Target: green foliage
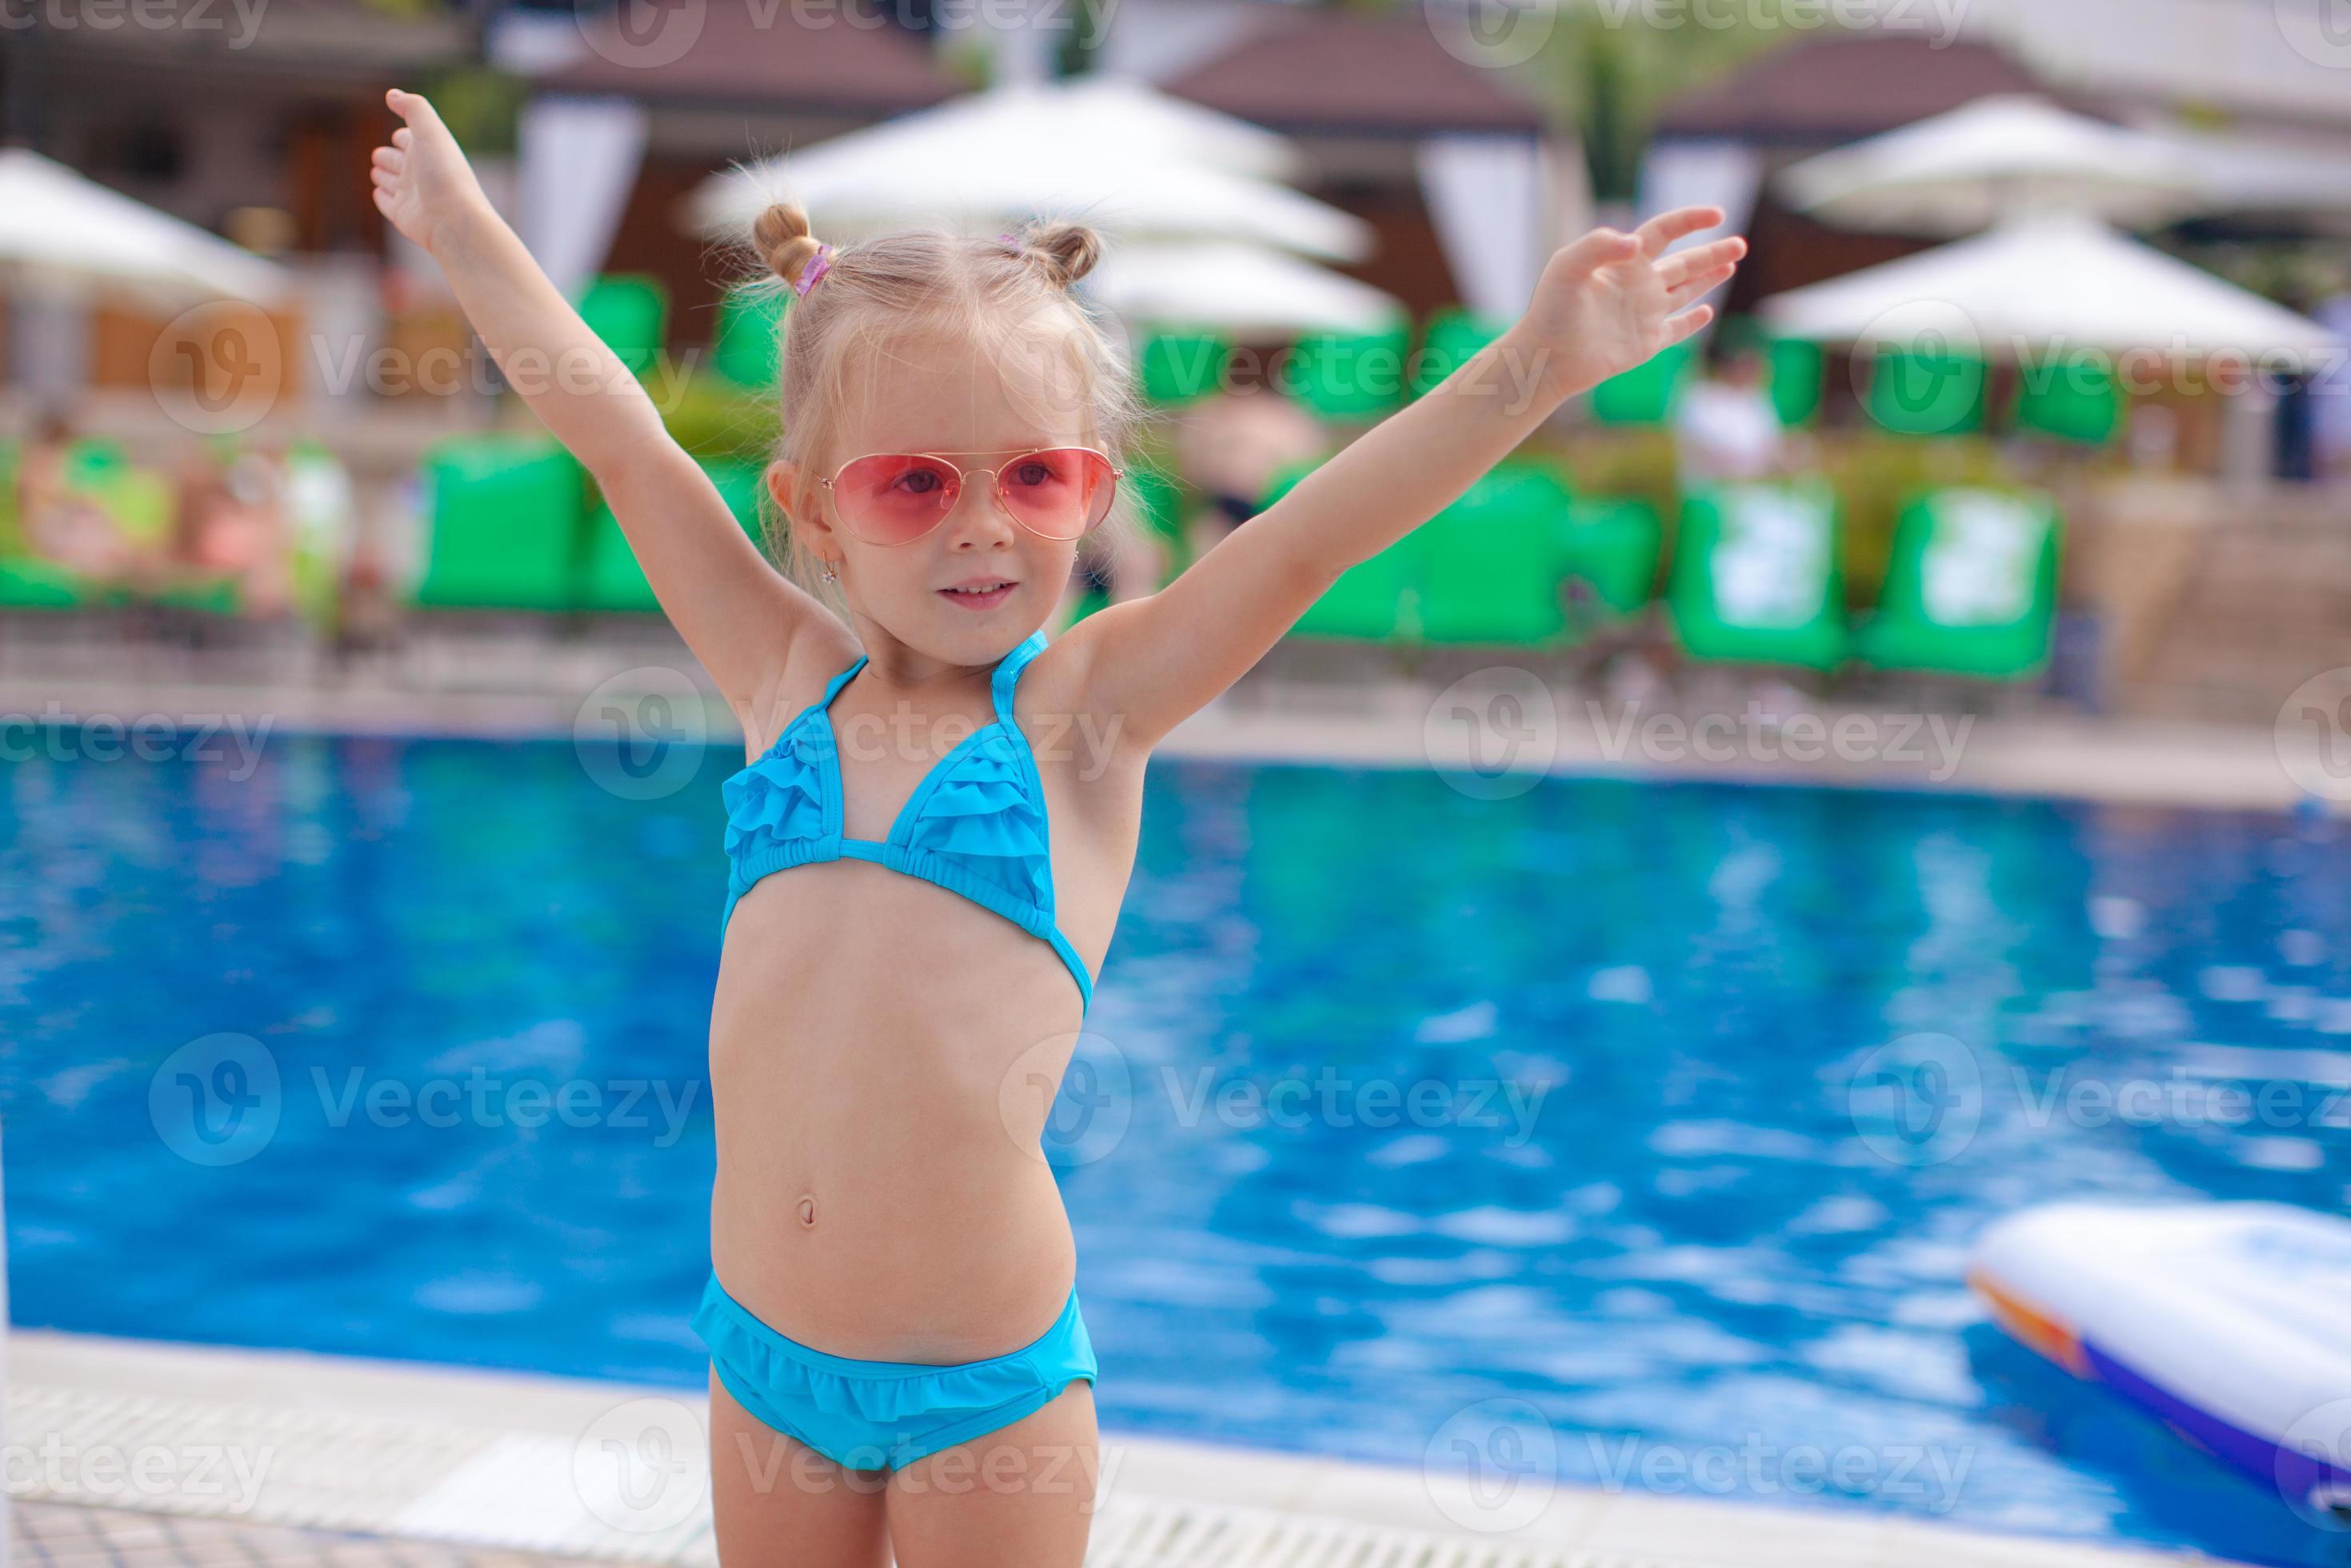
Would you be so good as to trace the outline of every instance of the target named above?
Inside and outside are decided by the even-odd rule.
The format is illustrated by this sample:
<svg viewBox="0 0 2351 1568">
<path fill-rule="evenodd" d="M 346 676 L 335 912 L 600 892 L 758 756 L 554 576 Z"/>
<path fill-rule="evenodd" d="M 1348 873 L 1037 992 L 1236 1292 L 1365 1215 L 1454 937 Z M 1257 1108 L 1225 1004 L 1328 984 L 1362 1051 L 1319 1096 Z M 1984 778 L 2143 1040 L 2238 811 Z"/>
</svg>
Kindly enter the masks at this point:
<svg viewBox="0 0 2351 1568">
<path fill-rule="evenodd" d="M 423 91 L 468 157 L 511 156 L 517 151 L 519 113 L 528 93 L 528 83 L 520 77 L 480 66 L 459 66 L 445 71 Z"/>
<path fill-rule="evenodd" d="M 1535 64 L 1541 84 L 1548 89 L 1559 114 L 1583 135 L 1595 196 L 1601 201 L 1629 201 L 1635 197 L 1641 164 L 1659 110 L 1668 99 L 1727 72 L 1768 47 L 1819 34 L 1797 28 L 1771 6 L 1647 6 L 1573 0 L 1562 5 L 1559 25 Z"/>
</svg>

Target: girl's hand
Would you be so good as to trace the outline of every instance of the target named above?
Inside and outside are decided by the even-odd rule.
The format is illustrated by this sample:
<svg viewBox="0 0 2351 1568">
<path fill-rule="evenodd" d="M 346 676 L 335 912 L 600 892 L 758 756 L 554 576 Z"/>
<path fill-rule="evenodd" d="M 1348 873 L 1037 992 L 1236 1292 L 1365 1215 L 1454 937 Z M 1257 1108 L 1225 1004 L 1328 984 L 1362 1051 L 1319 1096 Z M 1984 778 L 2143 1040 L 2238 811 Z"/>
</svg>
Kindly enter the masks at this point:
<svg viewBox="0 0 2351 1568">
<path fill-rule="evenodd" d="M 459 145 L 429 102 L 422 96 L 393 88 L 386 93 L 387 105 L 407 123 L 392 132 L 390 146 L 377 146 L 371 158 L 372 197 L 377 207 L 404 236 L 437 256 L 437 245 L 453 228 L 490 205 Z"/>
<path fill-rule="evenodd" d="M 1665 251 L 1677 241 L 1723 223 L 1726 214 L 1717 207 L 1693 207 L 1660 214 L 1632 235 L 1601 229 L 1556 252 L 1544 269 L 1527 313 L 1511 330 L 1518 351 L 1531 358 L 1533 382 L 1558 402 L 1639 365 L 1703 328 L 1714 317 L 1711 306 L 1692 304 L 1729 279 L 1748 247 L 1743 238 L 1728 238 L 1667 256 Z"/>
</svg>

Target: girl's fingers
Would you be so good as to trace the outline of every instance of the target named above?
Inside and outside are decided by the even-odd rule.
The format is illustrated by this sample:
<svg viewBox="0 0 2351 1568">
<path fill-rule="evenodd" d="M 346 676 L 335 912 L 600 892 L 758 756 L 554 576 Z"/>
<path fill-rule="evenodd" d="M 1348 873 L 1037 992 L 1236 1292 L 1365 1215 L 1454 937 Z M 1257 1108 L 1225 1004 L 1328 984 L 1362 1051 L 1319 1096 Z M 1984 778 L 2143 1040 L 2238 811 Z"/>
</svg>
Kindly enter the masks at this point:
<svg viewBox="0 0 2351 1568">
<path fill-rule="evenodd" d="M 1669 319 L 1666 323 L 1665 346 L 1669 347 L 1686 340 L 1702 329 L 1713 319 L 1714 310 L 1710 305 L 1702 305 Z"/>
<path fill-rule="evenodd" d="M 1696 206 L 1678 209 L 1659 214 L 1636 231 L 1645 254 L 1654 258 L 1661 256 L 1677 240 L 1719 225 L 1727 219 L 1723 209 L 1712 206 Z"/>
<path fill-rule="evenodd" d="M 1725 265 L 1710 271 L 1687 279 L 1669 289 L 1667 297 L 1668 310 L 1677 309 L 1728 282 L 1737 273 L 1735 265 Z"/>
<path fill-rule="evenodd" d="M 413 137 L 413 132 L 410 127 L 403 125 L 395 129 L 390 141 L 394 147 L 405 150 Z"/>
<path fill-rule="evenodd" d="M 404 153 L 392 148 L 377 147 L 371 155 L 371 163 L 378 168 L 397 171 L 404 167 Z"/>
<path fill-rule="evenodd" d="M 1747 254 L 1747 245 L 1744 238 L 1734 236 L 1672 254 L 1656 263 L 1656 269 L 1661 279 L 1670 287 L 1691 276 L 1718 269 L 1726 265 L 1734 265 Z"/>
</svg>

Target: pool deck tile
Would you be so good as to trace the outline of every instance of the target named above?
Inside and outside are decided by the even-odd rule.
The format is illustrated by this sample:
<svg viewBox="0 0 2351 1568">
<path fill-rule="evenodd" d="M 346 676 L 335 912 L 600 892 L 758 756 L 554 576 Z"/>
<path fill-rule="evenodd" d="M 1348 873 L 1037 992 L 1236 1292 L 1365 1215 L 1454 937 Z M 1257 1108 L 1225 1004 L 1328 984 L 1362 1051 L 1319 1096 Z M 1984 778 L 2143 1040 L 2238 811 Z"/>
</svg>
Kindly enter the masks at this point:
<svg viewBox="0 0 2351 1568">
<path fill-rule="evenodd" d="M 34 1562 L 66 1562 L 75 1529 L 139 1534 L 135 1513 L 179 1516 L 150 1554 L 88 1552 L 114 1568 L 262 1562 L 494 1565 L 591 1560 L 716 1568 L 707 1508 L 703 1399 L 690 1392 L 434 1365 L 19 1331 L 10 1337 L 7 1438 L 16 1452 L 210 1454 L 245 1462 L 243 1484 L 194 1485 L 193 1473 L 128 1492 L 122 1480 L 13 1465 L 5 1478 L 33 1524 L 64 1543 Z M 1270 1568 L 1270 1564 L 1416 1564 L 1442 1568 L 2173 1568 L 2205 1558 L 1976 1533 L 1856 1508 L 1790 1508 L 1563 1486 L 1501 1499 L 1477 1496 L 1415 1469 L 1136 1437 L 1108 1432 L 1090 1568 Z M 596 1467 L 613 1430 L 640 1434 L 667 1428 L 683 1479 L 653 1516 L 618 1510 Z M 225 1532 L 207 1536 L 187 1515 Z"/>
</svg>

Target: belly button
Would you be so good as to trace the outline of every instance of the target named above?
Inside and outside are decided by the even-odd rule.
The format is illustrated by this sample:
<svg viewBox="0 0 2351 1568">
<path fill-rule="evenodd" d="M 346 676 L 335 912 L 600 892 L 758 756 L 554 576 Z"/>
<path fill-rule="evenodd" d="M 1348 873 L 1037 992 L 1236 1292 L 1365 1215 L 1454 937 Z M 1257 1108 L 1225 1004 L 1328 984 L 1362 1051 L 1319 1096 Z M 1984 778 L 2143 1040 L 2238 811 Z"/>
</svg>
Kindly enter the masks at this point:
<svg viewBox="0 0 2351 1568">
<path fill-rule="evenodd" d="M 799 1203 L 798 1211 L 799 1221 L 804 1228 L 813 1228 L 816 1224 L 816 1207 L 813 1197 L 804 1196 Z"/>
</svg>

